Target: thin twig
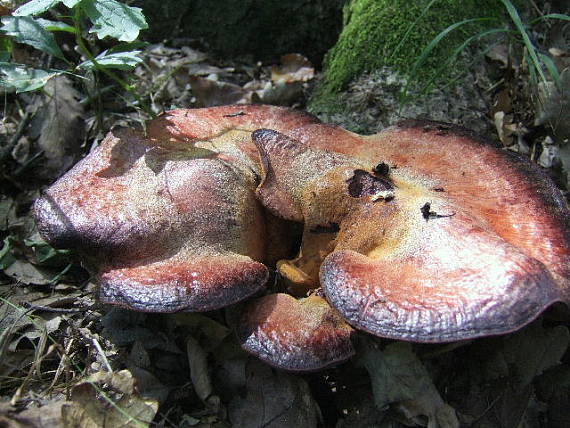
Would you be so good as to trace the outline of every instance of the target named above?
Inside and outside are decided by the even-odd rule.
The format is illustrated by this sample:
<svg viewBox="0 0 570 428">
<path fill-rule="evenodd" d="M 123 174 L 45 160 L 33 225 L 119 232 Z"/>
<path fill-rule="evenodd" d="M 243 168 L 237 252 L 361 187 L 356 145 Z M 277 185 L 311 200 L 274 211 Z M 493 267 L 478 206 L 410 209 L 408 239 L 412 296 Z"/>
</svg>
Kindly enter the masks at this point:
<svg viewBox="0 0 570 428">
<path fill-rule="evenodd" d="M 41 305 L 37 305 L 32 303 L 26 302 L 22 302 L 21 305 L 32 310 L 55 313 L 73 313 L 89 311 L 91 308 L 58 308 Z"/>
<path fill-rule="evenodd" d="M 51 390 L 55 385 L 66 367 L 68 359 L 69 359 L 69 354 L 71 350 L 71 348 L 75 340 L 74 338 L 71 338 L 67 344 L 65 348 L 54 377 L 50 385 L 49 389 Z"/>
<path fill-rule="evenodd" d="M 56 349 L 60 348 L 60 344 L 51 344 L 44 355 L 39 356 L 32 364 L 26 376 L 11 398 L 10 403 L 12 406 L 16 406 L 18 402 L 21 398 L 23 392 L 33 375 L 37 370 L 43 360 L 53 353 Z"/>
<path fill-rule="evenodd" d="M 0 161 L 2 161 L 8 157 L 12 150 L 16 145 L 22 135 L 27 127 L 30 121 L 32 116 L 30 112 L 26 111 L 20 122 L 16 131 L 8 143 L 5 147 L 0 154 Z"/>
<path fill-rule="evenodd" d="M 107 369 L 110 373 L 113 373 L 113 370 L 101 346 L 97 340 L 93 337 L 91 337 L 91 339 L 94 345 L 101 357 Z"/>
</svg>

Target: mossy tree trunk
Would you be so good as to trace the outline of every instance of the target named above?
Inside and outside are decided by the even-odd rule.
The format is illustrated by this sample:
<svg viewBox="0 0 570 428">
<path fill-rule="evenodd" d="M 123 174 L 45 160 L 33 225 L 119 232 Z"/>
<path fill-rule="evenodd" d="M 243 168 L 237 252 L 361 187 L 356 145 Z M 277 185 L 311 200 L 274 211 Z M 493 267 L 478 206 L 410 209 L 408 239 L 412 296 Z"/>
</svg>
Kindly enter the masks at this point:
<svg viewBox="0 0 570 428">
<path fill-rule="evenodd" d="M 392 67 L 403 74 L 406 78 L 431 79 L 435 76 L 445 78 L 453 74 L 453 63 L 449 61 L 455 55 L 461 54 L 461 45 L 472 36 L 493 27 L 500 28 L 504 26 L 505 9 L 499 0 L 464 1 L 460 0 L 352 0 L 344 8 L 344 27 L 337 43 L 327 55 L 325 83 L 326 88 L 335 91 L 345 88 L 348 83 L 362 73 L 374 71 L 386 66 Z M 421 67 L 416 69 L 414 66 L 424 51 L 436 37 L 445 31 L 449 31 L 435 47 Z M 413 69 L 415 76 L 409 75 Z M 474 44 L 479 39 L 473 38 Z"/>
</svg>

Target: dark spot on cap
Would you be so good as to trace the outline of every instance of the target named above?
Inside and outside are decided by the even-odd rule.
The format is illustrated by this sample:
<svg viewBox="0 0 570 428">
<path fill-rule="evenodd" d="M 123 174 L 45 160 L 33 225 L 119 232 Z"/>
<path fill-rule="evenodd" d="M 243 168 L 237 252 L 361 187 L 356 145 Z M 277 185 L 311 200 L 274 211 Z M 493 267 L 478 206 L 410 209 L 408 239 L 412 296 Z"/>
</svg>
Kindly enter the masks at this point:
<svg viewBox="0 0 570 428">
<path fill-rule="evenodd" d="M 237 111 L 237 112 L 229 114 L 222 115 L 224 116 L 222 117 L 226 117 L 230 118 L 233 117 L 237 117 L 245 115 L 247 115 L 248 114 L 243 111 Z"/>
<path fill-rule="evenodd" d="M 428 220 L 430 216 L 431 211 L 431 204 L 428 202 L 421 207 L 421 212 L 424 219 Z"/>
<path fill-rule="evenodd" d="M 451 217 L 455 215 L 455 213 L 447 214 L 439 214 L 433 211 L 431 211 L 431 204 L 427 201 L 421 208 L 421 212 L 424 219 L 427 221 L 430 219 L 439 218 L 444 218 Z"/>
<path fill-rule="evenodd" d="M 390 192 L 394 190 L 394 186 L 386 179 L 374 176 L 363 170 L 357 169 L 354 172 L 354 176 L 347 180 L 348 186 L 348 192 L 351 197 L 358 198 L 366 196 L 377 196 L 382 194 L 382 192 Z M 388 194 L 384 196 L 379 196 L 383 199 L 393 199 L 393 194 Z"/>
<path fill-rule="evenodd" d="M 389 175 L 390 171 L 390 167 L 387 163 L 383 162 L 382 162 L 378 164 L 373 168 L 374 175 L 382 177 L 386 177 Z"/>
</svg>

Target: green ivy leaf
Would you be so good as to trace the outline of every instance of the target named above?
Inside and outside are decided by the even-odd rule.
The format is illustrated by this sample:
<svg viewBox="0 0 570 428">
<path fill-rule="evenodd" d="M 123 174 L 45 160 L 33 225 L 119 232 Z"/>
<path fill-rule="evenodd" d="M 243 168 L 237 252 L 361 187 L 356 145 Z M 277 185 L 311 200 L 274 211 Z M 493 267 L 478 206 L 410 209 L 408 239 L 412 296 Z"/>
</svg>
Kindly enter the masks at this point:
<svg viewBox="0 0 570 428">
<path fill-rule="evenodd" d="M 68 8 L 72 8 L 78 4 L 81 0 L 32 0 L 17 8 L 12 15 L 17 16 L 31 16 L 38 15 L 44 12 L 58 4 L 58 3 L 63 2 Z"/>
<path fill-rule="evenodd" d="M 142 62 L 141 58 L 137 56 L 141 51 L 121 52 L 109 53 L 106 50 L 95 58 L 96 62 L 101 66 L 107 68 L 111 68 L 123 70 L 131 70 L 138 64 Z M 77 67 L 88 70 L 95 68 L 94 62 L 89 61 L 85 61 Z"/>
<path fill-rule="evenodd" d="M 36 21 L 44 28 L 48 31 L 52 32 L 57 31 L 62 31 L 71 33 L 75 34 L 77 30 L 73 27 L 63 22 L 47 20 L 48 19 L 37 18 Z"/>
<path fill-rule="evenodd" d="M 66 7 L 71 8 L 72 8 L 82 1 L 83 0 L 62 0 L 62 1 Z"/>
<path fill-rule="evenodd" d="M 31 16 L 40 14 L 46 11 L 62 1 L 60 0 L 33 0 L 26 3 L 15 10 L 13 14 L 15 16 Z"/>
<path fill-rule="evenodd" d="M 140 31 L 149 27 L 141 9 L 125 5 L 114 0 L 83 0 L 80 5 L 93 24 L 90 32 L 96 34 L 100 40 L 108 36 L 123 41 L 134 41 L 138 36 Z"/>
<path fill-rule="evenodd" d="M 13 37 L 15 41 L 21 43 L 29 45 L 37 49 L 47 53 L 55 57 L 65 60 L 64 56 L 56 42 L 52 34 L 42 27 L 42 25 L 32 18 L 28 16 L 6 16 L 2 18 L 3 27 L 0 30 Z"/>
<path fill-rule="evenodd" d="M 23 65 L 4 62 L 0 62 L 0 87 L 14 90 L 18 93 L 36 90 L 44 86 L 48 80 L 57 75 L 63 73 L 63 71 L 57 70 L 43 70 L 30 68 Z"/>
<path fill-rule="evenodd" d="M 32 235 L 32 237 L 24 240 L 25 245 L 33 249 L 34 259 L 31 263 L 42 265 L 48 265 L 52 266 L 61 265 L 65 266 L 65 265 L 69 264 L 69 260 L 68 255 L 70 254 L 70 250 L 58 250 L 52 247 L 45 241 L 36 235 Z"/>
</svg>

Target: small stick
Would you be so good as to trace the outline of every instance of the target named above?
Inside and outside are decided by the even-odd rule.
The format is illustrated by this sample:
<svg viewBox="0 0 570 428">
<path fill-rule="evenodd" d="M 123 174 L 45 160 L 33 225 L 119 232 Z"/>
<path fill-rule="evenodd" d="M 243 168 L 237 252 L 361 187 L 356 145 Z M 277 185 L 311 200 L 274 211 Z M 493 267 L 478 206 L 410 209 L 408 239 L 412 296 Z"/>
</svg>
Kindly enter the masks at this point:
<svg viewBox="0 0 570 428">
<path fill-rule="evenodd" d="M 34 303 L 23 302 L 21 305 L 31 310 L 34 310 L 55 313 L 73 313 L 82 312 L 90 310 L 90 308 L 56 308 L 47 306 L 32 304 Z"/>
</svg>

